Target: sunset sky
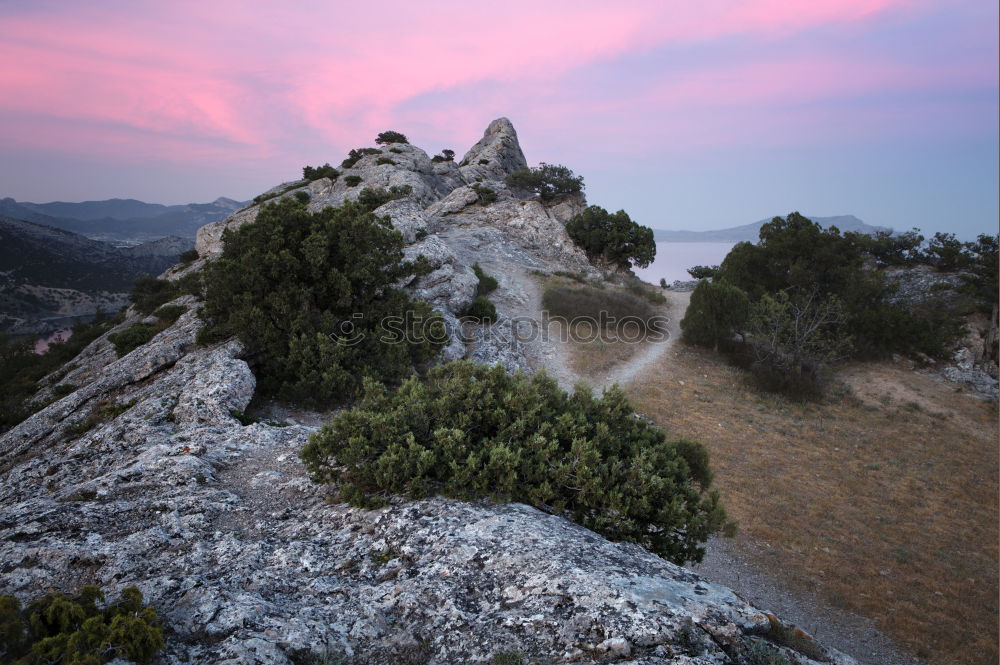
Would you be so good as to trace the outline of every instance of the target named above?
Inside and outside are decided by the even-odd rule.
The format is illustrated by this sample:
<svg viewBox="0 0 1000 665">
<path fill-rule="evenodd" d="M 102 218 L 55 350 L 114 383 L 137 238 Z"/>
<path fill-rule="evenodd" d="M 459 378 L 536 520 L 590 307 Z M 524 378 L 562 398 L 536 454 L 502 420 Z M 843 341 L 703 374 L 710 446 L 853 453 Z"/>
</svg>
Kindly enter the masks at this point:
<svg viewBox="0 0 1000 665">
<path fill-rule="evenodd" d="M 658 228 L 718 229 L 796 210 L 815 215 L 854 214 L 875 225 L 952 231 L 964 237 L 998 230 L 998 3 L 994 0 L 815 0 L 595 2 L 538 0 L 505 2 L 379 1 L 270 3 L 221 0 L 190 2 L 0 0 L 0 195 L 35 202 L 130 197 L 161 203 L 208 201 L 222 195 L 243 200 L 299 174 L 303 164 L 339 163 L 349 148 L 367 145 L 383 129 L 397 129 L 432 154 L 446 147 L 463 154 L 495 117 L 508 116 L 517 128 L 528 162 L 563 163 L 585 177 L 589 202 L 612 209 L 625 208 L 639 223 Z"/>
</svg>

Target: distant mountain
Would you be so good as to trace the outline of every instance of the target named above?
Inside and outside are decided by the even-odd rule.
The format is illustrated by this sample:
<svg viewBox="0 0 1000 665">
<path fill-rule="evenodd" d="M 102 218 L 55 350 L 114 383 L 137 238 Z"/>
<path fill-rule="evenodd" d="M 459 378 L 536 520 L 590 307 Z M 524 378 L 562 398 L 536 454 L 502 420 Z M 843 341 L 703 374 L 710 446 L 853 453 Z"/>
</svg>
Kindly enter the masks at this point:
<svg viewBox="0 0 1000 665">
<path fill-rule="evenodd" d="M 655 241 L 674 242 L 718 242 L 735 243 L 745 241 L 756 242 L 759 238 L 759 229 L 773 218 L 767 218 L 753 223 L 719 230 L 703 231 L 671 230 L 654 229 L 654 237 Z M 807 216 L 808 218 L 826 228 L 836 226 L 841 232 L 850 231 L 868 234 L 873 234 L 877 232 L 891 232 L 890 228 L 870 225 L 852 215 L 842 215 L 829 217 Z"/>
<path fill-rule="evenodd" d="M 112 311 L 124 304 L 133 281 L 142 274 L 158 274 L 177 262 L 179 254 L 195 246 L 190 239 L 170 237 L 129 248 L 120 248 L 57 228 L 0 216 L 0 329 L 10 329 L 16 332 L 38 332 L 45 329 L 44 319 L 92 314 L 99 310 Z"/>
<path fill-rule="evenodd" d="M 132 199 L 111 199 L 103 201 L 37 203 L 19 202 L 11 198 L 0 199 L 0 215 L 66 230 L 94 239 L 127 242 L 140 242 L 170 235 L 193 239 L 199 227 L 225 218 L 246 204 L 221 196 L 211 203 L 175 205 L 152 204 Z"/>
</svg>

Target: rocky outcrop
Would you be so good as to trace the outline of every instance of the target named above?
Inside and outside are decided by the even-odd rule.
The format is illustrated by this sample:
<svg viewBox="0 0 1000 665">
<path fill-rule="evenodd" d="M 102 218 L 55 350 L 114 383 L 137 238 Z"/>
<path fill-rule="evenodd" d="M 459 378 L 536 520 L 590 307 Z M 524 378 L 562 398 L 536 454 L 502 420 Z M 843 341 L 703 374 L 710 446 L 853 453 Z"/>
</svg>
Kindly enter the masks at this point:
<svg viewBox="0 0 1000 665">
<path fill-rule="evenodd" d="M 998 394 L 998 372 L 996 359 L 992 355 L 992 349 L 995 344 L 995 324 L 991 327 L 990 318 L 979 313 L 974 313 L 966 317 L 965 333 L 958 343 L 949 360 L 943 363 L 935 363 L 928 359 L 935 372 L 949 381 L 968 388 L 973 394 L 989 399 L 997 400 Z M 945 308 L 961 307 L 963 297 L 959 289 L 963 284 L 962 272 L 941 272 L 930 265 L 911 266 L 885 269 L 886 280 L 896 286 L 896 291 L 889 298 L 890 302 L 907 306 L 931 304 Z"/>
<path fill-rule="evenodd" d="M 896 292 L 889 296 L 889 301 L 897 304 L 912 305 L 926 302 L 929 297 L 939 298 L 945 305 L 954 305 L 958 296 L 955 290 L 962 284 L 961 274 L 953 272 L 949 273 L 941 272 L 930 266 L 923 265 L 908 267 L 895 267 L 887 268 L 884 273 L 887 282 L 896 286 Z"/>
<path fill-rule="evenodd" d="M 500 118 L 491 122 L 485 131 L 483 136 L 465 155 L 459 164 L 464 181 L 470 183 L 480 180 L 502 181 L 508 174 L 527 168 L 527 162 L 520 146 L 516 132 L 511 122 L 506 118 Z"/>
<path fill-rule="evenodd" d="M 0 438 L 0 591 L 29 601 L 43 589 L 72 590 L 83 581 L 100 584 L 113 596 L 130 583 L 138 586 L 166 625 L 167 646 L 160 663 L 290 664 L 328 662 L 446 665 L 495 662 L 505 654 L 523 654 L 527 663 L 734 664 L 770 654 L 798 664 L 853 662 L 725 589 L 633 545 L 615 544 L 562 518 L 525 506 L 429 499 L 366 512 L 340 503 L 330 487 L 311 484 L 296 454 L 329 415 L 264 403 L 251 410 L 260 420 L 246 425 L 256 380 L 238 341 L 198 347 L 197 300 L 187 295 L 176 302 L 190 309 L 146 344 L 118 359 L 105 334 L 45 383 L 77 386 L 73 392 L 58 399 Z M 428 189 L 379 209 L 407 239 L 406 258 L 425 257 L 433 270 L 400 284 L 441 311 L 454 334 L 445 358 L 465 356 L 515 369 L 535 369 L 529 349 L 506 337 L 527 301 L 539 297 L 529 272 L 561 269 L 597 273 L 569 241 L 558 215 L 536 201 L 518 201 L 497 182 L 498 201 L 486 206 L 469 199 L 464 186 L 437 186 L 458 173 L 458 167 L 427 166 L 414 148 L 403 165 L 356 165 L 373 182 L 423 182 Z M 457 316 L 476 293 L 475 261 L 500 284 L 492 295 L 501 319 L 490 327 L 460 323 Z M 252 207 L 199 234 L 200 265 L 220 248 L 222 228 L 249 222 L 256 213 Z M 327 179 L 294 186 L 311 192 L 311 206 L 353 195 Z M 508 167 L 521 149 L 499 120 L 480 151 L 504 148 Z M 54 397 L 48 388 L 37 397 L 40 405 Z M 141 320 L 133 314 L 117 331 Z"/>
</svg>

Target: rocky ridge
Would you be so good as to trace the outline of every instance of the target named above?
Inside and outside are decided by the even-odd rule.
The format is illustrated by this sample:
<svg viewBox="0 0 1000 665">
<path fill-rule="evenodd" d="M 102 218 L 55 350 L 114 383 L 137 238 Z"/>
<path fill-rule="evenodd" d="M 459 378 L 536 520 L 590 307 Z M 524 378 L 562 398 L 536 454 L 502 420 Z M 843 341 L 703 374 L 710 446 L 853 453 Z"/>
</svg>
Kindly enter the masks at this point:
<svg viewBox="0 0 1000 665">
<path fill-rule="evenodd" d="M 276 404 L 262 407 L 263 422 L 243 424 L 256 382 L 236 340 L 200 348 L 195 298 L 178 298 L 189 310 L 145 345 L 118 359 L 105 335 L 49 379 L 36 401 L 47 402 L 56 383 L 78 387 L 0 438 L 0 591 L 28 600 L 44 589 L 70 590 L 83 583 L 99 583 L 113 595 L 129 584 L 136 584 L 165 621 L 168 642 L 161 663 L 304 663 L 343 653 L 354 663 L 487 663 L 503 654 L 522 653 L 526 663 L 749 664 L 764 649 L 790 663 L 853 662 L 729 591 L 632 545 L 613 543 L 563 519 L 525 506 L 431 500 L 395 503 L 377 511 L 365 511 L 330 502 L 329 489 L 309 483 L 296 453 L 329 414 L 290 411 Z M 531 270 L 595 271 L 561 227 L 568 211 L 585 204 L 582 198 L 556 210 L 535 200 L 519 200 L 503 186 L 502 173 L 521 166 L 524 158 L 509 120 L 499 119 L 460 164 L 432 162 L 414 146 L 386 146 L 397 165 L 379 165 L 367 157 L 350 169 L 369 186 L 411 185 L 414 195 L 380 208 L 411 243 L 406 253 L 427 255 L 435 270 L 404 285 L 442 311 L 456 334 L 445 355 L 534 369 L 541 363 L 532 346 L 505 339 L 527 297 Z M 503 319 L 492 330 L 462 328 L 455 317 L 475 294 L 474 261 L 501 282 L 492 296 Z M 220 251 L 223 228 L 253 221 L 256 205 L 198 232 L 199 263 L 169 272 L 176 279 Z M 315 209 L 357 196 L 341 180 L 301 184 Z M 469 186 L 479 178 L 498 193 L 498 201 L 482 207 Z M 142 317 L 132 312 L 119 331 Z"/>
</svg>

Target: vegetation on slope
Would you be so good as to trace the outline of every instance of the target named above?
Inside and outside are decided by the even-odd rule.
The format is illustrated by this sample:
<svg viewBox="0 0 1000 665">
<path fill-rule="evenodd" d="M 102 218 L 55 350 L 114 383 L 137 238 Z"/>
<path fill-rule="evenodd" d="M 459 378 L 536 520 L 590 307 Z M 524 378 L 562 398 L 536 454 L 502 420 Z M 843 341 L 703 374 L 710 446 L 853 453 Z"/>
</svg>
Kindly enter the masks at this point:
<svg viewBox="0 0 1000 665">
<path fill-rule="evenodd" d="M 99 665 L 121 657 L 140 664 L 150 663 L 164 645 L 163 632 L 154 609 L 143 604 L 142 594 L 133 586 L 125 589 L 118 600 L 102 608 L 98 605 L 105 599 L 102 591 L 95 586 L 84 586 L 78 595 L 49 594 L 22 609 L 14 596 L 0 595 L 0 660 L 11 665 L 26 665 L 38 663 L 59 663 L 67 665 Z"/>
<path fill-rule="evenodd" d="M 383 381 L 398 381 L 410 373 L 414 364 L 428 360 L 447 341 L 442 321 L 427 305 L 393 286 L 403 277 L 427 270 L 426 261 L 403 262 L 403 239 L 387 219 L 375 216 L 372 210 L 400 193 L 364 190 L 357 201 L 311 214 L 298 200 L 285 199 L 262 208 L 255 222 L 226 232 L 223 254 L 205 268 L 205 305 L 202 311 L 209 323 L 200 338 L 203 342 L 237 335 L 250 351 L 262 389 L 287 399 L 317 406 L 344 400 L 360 389 L 363 376 Z"/>
<path fill-rule="evenodd" d="M 905 306 L 891 302 L 894 289 L 881 272 L 869 267 L 871 261 L 887 264 L 915 261 L 912 244 L 923 238 L 868 237 L 853 233 L 842 234 L 835 228 L 825 229 L 797 213 L 775 219 L 761 227 L 759 244 L 737 243 L 714 273 L 712 284 L 702 283 L 694 294 L 682 325 L 687 342 L 729 350 L 736 361 L 750 368 L 759 386 L 801 396 L 820 394 L 831 363 L 844 357 L 878 358 L 897 353 L 942 357 L 948 353 L 962 333 L 962 317 L 972 306 L 986 307 L 983 294 L 996 289 L 996 242 L 984 236 L 978 245 L 967 247 L 966 265 L 979 267 L 979 273 L 970 273 L 965 291 L 974 299 L 950 307 L 943 297 L 928 297 L 922 304 Z"/>
<path fill-rule="evenodd" d="M 581 247 L 592 258 L 599 258 L 606 262 L 623 270 L 629 270 L 633 264 L 645 268 L 653 262 L 656 252 L 656 247 L 652 229 L 636 224 L 623 209 L 613 214 L 599 206 L 588 206 L 583 212 L 573 217 L 566 225 L 566 230 L 575 243 Z"/>
<path fill-rule="evenodd" d="M 337 415 L 331 424 L 312 436 L 300 455 L 315 482 L 336 482 L 343 498 L 358 506 L 380 506 L 391 493 L 417 498 L 438 494 L 467 500 L 479 497 L 526 503 L 569 518 L 609 538 L 638 543 L 675 563 L 702 559 L 706 538 L 728 526 L 725 513 L 713 488 L 705 447 L 688 440 L 667 441 L 663 432 L 637 416 L 622 392 L 615 387 L 598 398 L 582 387 L 570 396 L 543 373 L 531 377 L 510 374 L 501 366 L 490 368 L 459 361 L 431 369 L 425 383 L 413 377 L 392 393 L 374 381 L 367 381 L 361 404 Z"/>
<path fill-rule="evenodd" d="M 510 188 L 526 190 L 535 193 L 544 201 L 551 201 L 579 193 L 584 189 L 583 176 L 577 176 L 567 167 L 560 165 L 553 165 L 542 163 L 539 167 L 527 168 L 508 175 L 504 180 Z"/>
</svg>

